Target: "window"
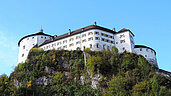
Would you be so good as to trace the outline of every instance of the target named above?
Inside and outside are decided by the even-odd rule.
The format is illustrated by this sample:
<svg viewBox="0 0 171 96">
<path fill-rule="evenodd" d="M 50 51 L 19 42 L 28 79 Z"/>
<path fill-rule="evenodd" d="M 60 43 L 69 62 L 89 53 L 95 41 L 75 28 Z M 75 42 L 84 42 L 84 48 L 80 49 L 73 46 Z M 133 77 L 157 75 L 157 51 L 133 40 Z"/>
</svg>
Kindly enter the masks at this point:
<svg viewBox="0 0 171 96">
<path fill-rule="evenodd" d="M 24 57 L 24 54 L 22 54 L 22 57 Z"/>
<path fill-rule="evenodd" d="M 125 50 L 125 47 L 123 47 L 123 50 Z"/>
<path fill-rule="evenodd" d="M 140 48 L 140 51 L 142 51 L 142 48 Z"/>
<path fill-rule="evenodd" d="M 34 39 L 34 37 L 31 38 Z"/>
<path fill-rule="evenodd" d="M 82 37 L 86 37 L 86 34 L 83 34 Z"/>
<path fill-rule="evenodd" d="M 147 55 L 144 56 L 147 57 Z"/>
<path fill-rule="evenodd" d="M 80 47 L 75 48 L 78 50 L 80 50 Z"/>
<path fill-rule="evenodd" d="M 83 40 L 82 41 L 82 42 L 86 42 L 86 39 L 85 39 Z"/>
<path fill-rule="evenodd" d="M 107 33 L 106 36 L 107 37 L 108 37 Z"/>
<path fill-rule="evenodd" d="M 120 38 L 125 37 L 124 33 L 123 35 L 120 35 Z"/>
<path fill-rule="evenodd" d="M 67 48 L 67 45 L 66 45 L 64 46 L 63 47 L 63 48 Z"/>
<path fill-rule="evenodd" d="M 109 40 L 106 40 L 106 42 L 109 42 Z"/>
<path fill-rule="evenodd" d="M 118 44 L 118 42 L 115 43 Z"/>
<path fill-rule="evenodd" d="M 95 40 L 100 40 L 100 38 L 99 37 L 95 37 Z"/>
<path fill-rule="evenodd" d="M 89 32 L 88 35 L 92 35 L 93 33 L 94 32 Z"/>
<path fill-rule="evenodd" d="M 66 41 L 68 40 L 65 40 L 64 39 L 63 44 L 68 42 Z"/>
<path fill-rule="evenodd" d="M 148 49 L 145 50 L 148 52 Z"/>
<path fill-rule="evenodd" d="M 96 32 L 94 33 L 99 35 L 99 32 Z"/>
<path fill-rule="evenodd" d="M 46 37 L 45 38 L 46 40 Z"/>
<path fill-rule="evenodd" d="M 43 36 L 40 37 L 43 38 Z"/>
<path fill-rule="evenodd" d="M 29 38 L 26 39 L 29 40 Z"/>
<path fill-rule="evenodd" d="M 76 43 L 76 44 L 80 44 L 80 41 L 79 41 L 77 42 Z"/>
<path fill-rule="evenodd" d="M 110 38 L 113 38 L 113 36 L 110 36 Z"/>
<path fill-rule="evenodd" d="M 104 38 L 100 39 L 103 41 L 104 41 Z"/>
<path fill-rule="evenodd" d="M 62 47 L 58 47 L 58 50 L 62 49 L 60 48 Z"/>
<path fill-rule="evenodd" d="M 92 48 L 92 44 L 90 44 L 90 48 Z"/>
<path fill-rule="evenodd" d="M 97 43 L 96 47 L 99 48 L 99 44 Z"/>
<path fill-rule="evenodd" d="M 73 41 L 74 39 L 75 38 L 70 38 L 69 41 Z"/>
<path fill-rule="evenodd" d="M 120 40 L 120 43 L 125 43 L 125 40 Z"/>
<path fill-rule="evenodd" d="M 70 47 L 74 45 L 73 43 L 69 45 Z"/>
<path fill-rule="evenodd" d="M 85 50 L 85 46 L 83 46 L 84 51 Z"/>
<path fill-rule="evenodd" d="M 25 49 L 25 46 L 23 46 L 23 49 Z"/>
<path fill-rule="evenodd" d="M 93 37 L 89 38 L 88 37 L 88 41 L 93 40 Z"/>
<path fill-rule="evenodd" d="M 105 34 L 101 33 L 102 36 L 105 36 L 103 35 Z"/>
<path fill-rule="evenodd" d="M 56 46 L 56 43 L 55 43 L 51 45 L 53 46 L 52 47 Z"/>
<path fill-rule="evenodd" d="M 79 39 L 80 37 L 81 36 L 76 36 L 76 39 Z"/>
</svg>

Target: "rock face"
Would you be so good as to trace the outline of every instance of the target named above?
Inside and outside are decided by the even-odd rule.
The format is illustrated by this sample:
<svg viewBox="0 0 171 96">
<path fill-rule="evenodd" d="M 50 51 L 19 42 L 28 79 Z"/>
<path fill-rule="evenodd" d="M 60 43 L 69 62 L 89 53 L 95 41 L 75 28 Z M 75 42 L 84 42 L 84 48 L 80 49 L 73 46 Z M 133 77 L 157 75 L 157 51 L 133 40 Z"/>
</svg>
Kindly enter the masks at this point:
<svg viewBox="0 0 171 96">
<path fill-rule="evenodd" d="M 99 82 L 100 80 L 101 82 L 102 75 L 100 74 L 95 74 L 93 78 L 92 79 L 92 88 L 98 88 Z"/>
</svg>

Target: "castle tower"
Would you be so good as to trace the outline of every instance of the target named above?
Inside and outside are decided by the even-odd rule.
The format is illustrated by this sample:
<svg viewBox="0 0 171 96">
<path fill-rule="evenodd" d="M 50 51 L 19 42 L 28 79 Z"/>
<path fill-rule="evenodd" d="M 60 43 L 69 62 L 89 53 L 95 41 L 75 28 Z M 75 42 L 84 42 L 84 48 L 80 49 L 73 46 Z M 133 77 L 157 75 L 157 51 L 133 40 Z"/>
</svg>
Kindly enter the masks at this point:
<svg viewBox="0 0 171 96">
<path fill-rule="evenodd" d="M 25 36 L 19 40 L 18 44 L 19 50 L 18 59 L 18 63 L 24 63 L 27 58 L 28 55 L 31 48 L 32 50 L 33 47 L 37 47 L 43 43 L 47 40 L 51 38 L 51 35 L 50 35 L 43 33 L 43 29 L 41 28 L 39 32 L 34 34 L 32 34 Z"/>
</svg>

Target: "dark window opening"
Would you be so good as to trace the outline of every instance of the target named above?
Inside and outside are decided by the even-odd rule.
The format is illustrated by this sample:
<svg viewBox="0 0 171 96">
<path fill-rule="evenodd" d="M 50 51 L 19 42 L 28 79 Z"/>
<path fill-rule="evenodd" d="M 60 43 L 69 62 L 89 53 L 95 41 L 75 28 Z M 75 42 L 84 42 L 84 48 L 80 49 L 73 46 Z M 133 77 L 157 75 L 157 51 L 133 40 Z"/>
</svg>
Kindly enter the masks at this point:
<svg viewBox="0 0 171 96">
<path fill-rule="evenodd" d="M 24 54 L 22 54 L 22 57 L 24 57 Z"/>
<path fill-rule="evenodd" d="M 97 48 L 99 48 L 99 44 L 97 44 Z"/>
<path fill-rule="evenodd" d="M 90 44 L 90 48 L 92 48 L 92 44 Z"/>
</svg>

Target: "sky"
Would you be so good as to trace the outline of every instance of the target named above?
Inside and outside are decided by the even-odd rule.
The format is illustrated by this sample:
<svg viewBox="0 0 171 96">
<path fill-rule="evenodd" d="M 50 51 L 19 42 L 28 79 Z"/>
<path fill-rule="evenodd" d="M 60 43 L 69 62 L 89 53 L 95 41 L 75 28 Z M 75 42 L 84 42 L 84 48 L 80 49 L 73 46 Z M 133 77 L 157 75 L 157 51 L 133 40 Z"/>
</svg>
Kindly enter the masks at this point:
<svg viewBox="0 0 171 96">
<path fill-rule="evenodd" d="M 22 37 L 30 34 L 37 33 L 41 27 L 43 28 L 45 33 L 52 35 L 60 35 L 68 32 L 68 29 L 75 30 L 86 26 L 91 25 L 96 21 L 98 25 L 107 28 L 111 29 L 115 28 L 117 32 L 123 28 L 130 29 L 135 35 L 134 40 L 136 45 L 145 45 L 154 49 L 157 53 L 157 58 L 158 64 L 160 69 L 163 69 L 171 72 L 171 61 L 170 63 L 171 57 L 171 29 L 170 31 L 171 23 L 171 0 L 0 0 L 0 75 L 4 73 L 9 76 L 11 72 L 13 72 L 15 67 L 17 66 L 18 50 L 18 42 Z"/>
</svg>

